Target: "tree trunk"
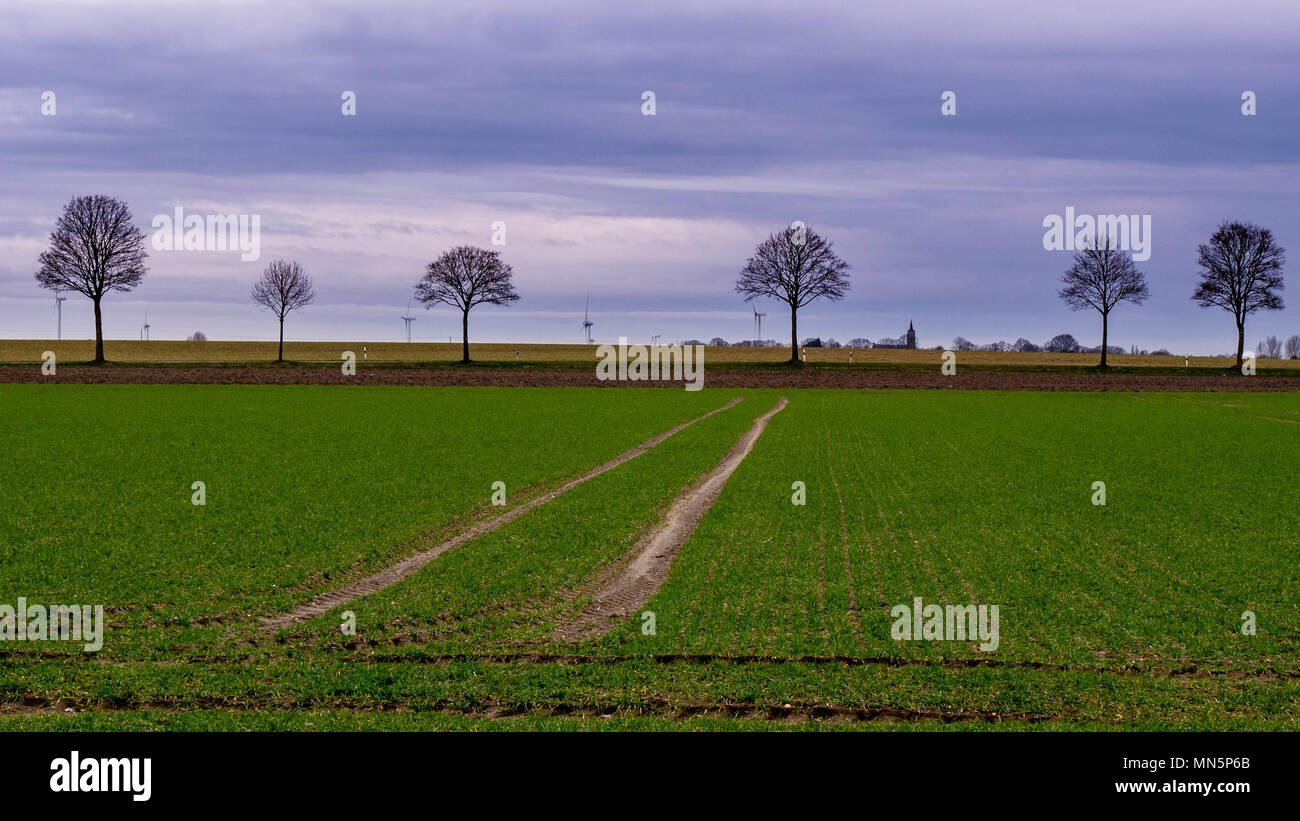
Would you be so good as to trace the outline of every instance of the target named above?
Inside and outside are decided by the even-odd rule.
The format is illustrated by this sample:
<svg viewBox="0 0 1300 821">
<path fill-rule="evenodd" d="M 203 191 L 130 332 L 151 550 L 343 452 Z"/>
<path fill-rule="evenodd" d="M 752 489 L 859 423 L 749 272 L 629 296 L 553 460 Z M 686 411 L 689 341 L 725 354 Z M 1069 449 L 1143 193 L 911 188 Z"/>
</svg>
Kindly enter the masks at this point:
<svg viewBox="0 0 1300 821">
<path fill-rule="evenodd" d="M 105 362 L 103 346 L 102 318 L 101 311 L 101 298 L 94 298 L 93 300 L 95 323 L 96 344 L 94 361 L 96 364 Z"/>
<path fill-rule="evenodd" d="M 1102 345 L 1100 367 L 1107 367 L 1108 343 L 1108 314 L 1104 312 L 1102 314 L 1103 328 Z"/>
<path fill-rule="evenodd" d="M 277 362 L 283 362 L 284 326 L 284 318 L 283 314 L 280 318 L 279 343 L 279 349 Z"/>
<path fill-rule="evenodd" d="M 796 310 L 792 305 L 791 310 L 791 355 L 790 362 L 794 364 L 798 364 L 797 316 Z"/>
<path fill-rule="evenodd" d="M 462 363 L 469 363 L 470 359 L 468 343 L 468 309 L 463 311 L 462 322 L 462 334 L 463 346 Z"/>
<path fill-rule="evenodd" d="M 1244 340 L 1244 319 L 1239 318 L 1237 321 L 1238 335 L 1238 341 L 1236 359 L 1236 366 L 1239 371 L 1243 364 Z"/>
</svg>

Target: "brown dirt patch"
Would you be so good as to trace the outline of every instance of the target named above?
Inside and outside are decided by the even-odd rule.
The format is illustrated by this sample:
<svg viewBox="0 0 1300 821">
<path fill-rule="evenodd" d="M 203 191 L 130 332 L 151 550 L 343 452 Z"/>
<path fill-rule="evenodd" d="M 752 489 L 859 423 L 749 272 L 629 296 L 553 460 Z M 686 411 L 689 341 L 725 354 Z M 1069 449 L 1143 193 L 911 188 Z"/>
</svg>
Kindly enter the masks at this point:
<svg viewBox="0 0 1300 821">
<path fill-rule="evenodd" d="M 937 371 L 894 371 L 808 368 L 803 370 L 734 368 L 721 365 L 706 369 L 703 386 L 714 388 L 962 389 L 1104 391 L 1300 391 L 1300 375 L 1244 377 L 1192 368 L 1185 374 L 1103 373 L 1081 368 L 1078 373 L 969 370 L 945 377 Z M 38 366 L 0 366 L 0 383 L 358 385 L 493 386 L 528 387 L 656 387 L 682 390 L 682 382 L 662 381 L 625 382 L 597 380 L 593 369 L 503 368 L 359 368 L 355 376 L 343 376 L 338 367 L 210 367 L 60 366 L 56 376 L 42 376 Z"/>
<path fill-rule="evenodd" d="M 563 702 L 526 706 L 487 700 L 472 706 L 441 703 L 414 706 L 403 702 L 362 700 L 345 698 L 256 700 L 213 697 L 170 700 L 166 699 L 121 703 L 103 699 L 84 704 L 74 704 L 28 695 L 19 702 L 0 703 L 0 717 L 89 712 L 124 713 L 146 710 L 171 713 L 211 709 L 235 712 L 270 711 L 385 713 L 394 712 L 452 715 L 473 719 L 508 720 L 513 718 L 568 717 L 586 718 L 653 717 L 677 720 L 713 717 L 790 723 L 812 721 L 835 723 L 876 722 L 898 723 L 1011 722 L 1036 723 L 1060 716 L 1013 711 L 915 709 L 898 707 L 859 707 L 812 703 L 684 702 L 653 697 L 636 704 L 567 703 Z"/>
</svg>

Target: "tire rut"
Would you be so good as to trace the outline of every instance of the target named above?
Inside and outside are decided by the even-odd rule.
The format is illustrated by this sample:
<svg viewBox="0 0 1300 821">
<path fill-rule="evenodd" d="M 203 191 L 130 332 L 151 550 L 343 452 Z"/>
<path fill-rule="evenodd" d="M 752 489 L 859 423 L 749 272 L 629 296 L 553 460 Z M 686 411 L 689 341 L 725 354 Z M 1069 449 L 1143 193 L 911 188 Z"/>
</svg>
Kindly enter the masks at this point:
<svg viewBox="0 0 1300 821">
<path fill-rule="evenodd" d="M 562 641 L 574 641 L 606 634 L 625 618 L 648 601 L 662 584 L 677 554 L 717 499 L 729 478 L 747 456 L 773 416 L 788 404 L 782 396 L 773 408 L 758 418 L 710 473 L 688 488 L 674 500 L 659 523 L 639 541 L 633 552 L 635 557 L 596 594 L 592 602 L 571 621 L 552 632 L 552 638 Z"/>
<path fill-rule="evenodd" d="M 555 489 L 521 504 L 494 518 L 473 524 L 456 535 L 434 547 L 416 554 L 360 580 L 317 596 L 285 613 L 260 619 L 261 630 L 266 633 L 273 633 L 303 621 L 323 615 L 341 604 L 386 588 L 412 575 L 437 557 L 465 543 L 495 530 L 584 483 L 646 452 L 682 430 L 717 413 L 734 407 L 744 397 L 737 397 L 726 404 L 657 435 Z"/>
</svg>

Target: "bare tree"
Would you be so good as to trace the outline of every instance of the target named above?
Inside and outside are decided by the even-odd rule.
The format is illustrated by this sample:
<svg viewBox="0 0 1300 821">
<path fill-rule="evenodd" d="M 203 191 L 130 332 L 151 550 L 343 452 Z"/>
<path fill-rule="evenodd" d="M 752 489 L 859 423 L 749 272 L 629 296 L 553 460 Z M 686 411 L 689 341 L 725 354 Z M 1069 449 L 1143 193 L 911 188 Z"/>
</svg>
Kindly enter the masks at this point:
<svg viewBox="0 0 1300 821">
<path fill-rule="evenodd" d="M 1286 341 L 1286 356 L 1290 359 L 1300 359 L 1300 335 L 1293 335 Z"/>
<path fill-rule="evenodd" d="M 1257 350 L 1257 354 L 1260 358 L 1277 359 L 1282 358 L 1283 345 L 1280 339 L 1274 335 L 1270 335 L 1260 342 Z"/>
<path fill-rule="evenodd" d="M 105 195 L 91 195 L 73 198 L 65 207 L 50 236 L 50 248 L 39 255 L 40 270 L 34 275 L 41 287 L 54 290 L 74 290 L 90 298 L 94 309 L 96 344 L 94 362 L 104 363 L 101 300 L 111 290 L 128 292 L 138 285 L 147 271 L 143 231 L 133 225 L 133 216 L 126 203 Z"/>
<path fill-rule="evenodd" d="M 1245 322 L 1248 315 L 1258 310 L 1280 310 L 1285 306 L 1277 292 L 1284 290 L 1283 269 L 1286 251 L 1276 243 L 1270 230 L 1249 223 L 1223 222 L 1207 243 L 1198 246 L 1198 264 L 1202 270 L 1193 298 L 1201 307 L 1219 307 L 1232 313 L 1238 330 L 1236 366 L 1241 367 L 1243 358 Z"/>
<path fill-rule="evenodd" d="M 773 233 L 756 247 L 754 254 L 747 260 L 734 289 L 749 301 L 759 297 L 772 297 L 789 305 L 791 318 L 791 364 L 798 364 L 797 310 L 820 297 L 838 302 L 849 291 L 849 281 L 846 273 L 851 266 L 832 251 L 832 243 L 800 222 L 788 229 Z"/>
<path fill-rule="evenodd" d="M 961 336 L 956 336 L 952 342 L 952 350 L 959 351 L 971 351 L 976 350 L 977 347 L 975 343 Z"/>
<path fill-rule="evenodd" d="M 302 308 L 314 301 L 315 295 L 312 280 L 297 262 L 277 259 L 270 263 L 252 289 L 251 298 L 255 303 L 272 311 L 278 317 L 280 330 L 277 362 L 283 362 L 284 321 L 287 314 L 293 310 Z"/>
<path fill-rule="evenodd" d="M 517 301 L 520 297 L 513 287 L 513 267 L 501 260 L 499 252 L 466 245 L 453 248 L 429 264 L 424 275 L 415 285 L 415 298 L 428 308 L 438 303 L 458 308 L 462 311 L 463 362 L 469 363 L 468 330 L 468 317 L 471 309 L 480 303 L 503 306 Z"/>
<path fill-rule="evenodd" d="M 1075 311 L 1092 308 L 1101 315 L 1103 330 L 1102 337 L 1100 367 L 1107 367 L 1109 314 L 1118 304 L 1125 301 L 1140 304 L 1150 297 L 1144 274 L 1136 269 L 1130 256 L 1119 249 L 1118 244 L 1109 234 L 1102 234 L 1089 246 L 1075 253 L 1072 266 L 1060 277 L 1064 286 L 1057 294 Z"/>
</svg>

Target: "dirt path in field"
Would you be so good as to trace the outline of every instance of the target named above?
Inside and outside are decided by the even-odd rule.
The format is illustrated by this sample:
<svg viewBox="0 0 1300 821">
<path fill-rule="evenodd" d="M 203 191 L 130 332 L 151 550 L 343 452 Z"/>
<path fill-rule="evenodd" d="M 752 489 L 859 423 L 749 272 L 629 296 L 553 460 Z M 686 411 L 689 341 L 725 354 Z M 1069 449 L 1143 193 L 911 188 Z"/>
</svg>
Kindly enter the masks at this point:
<svg viewBox="0 0 1300 821">
<path fill-rule="evenodd" d="M 737 405 L 744 397 L 737 397 L 724 405 L 657 435 L 557 488 L 519 505 L 496 517 L 475 523 L 451 538 L 358 581 L 320 595 L 284 614 L 261 619 L 262 631 L 270 633 L 289 627 L 296 623 L 320 616 L 346 602 L 388 587 L 412 575 L 435 558 L 473 539 L 495 530 L 586 482 L 648 451 L 680 431 L 708 417 Z"/>
<path fill-rule="evenodd" d="M 758 418 L 712 471 L 676 498 L 658 525 L 638 541 L 632 550 L 633 558 L 597 592 L 593 600 L 573 621 L 558 628 L 552 634 L 553 638 L 572 641 L 605 634 L 647 602 L 662 584 L 677 554 L 717 499 L 730 476 L 747 456 L 773 416 L 786 406 L 787 400 L 783 396 L 772 409 Z"/>
</svg>

